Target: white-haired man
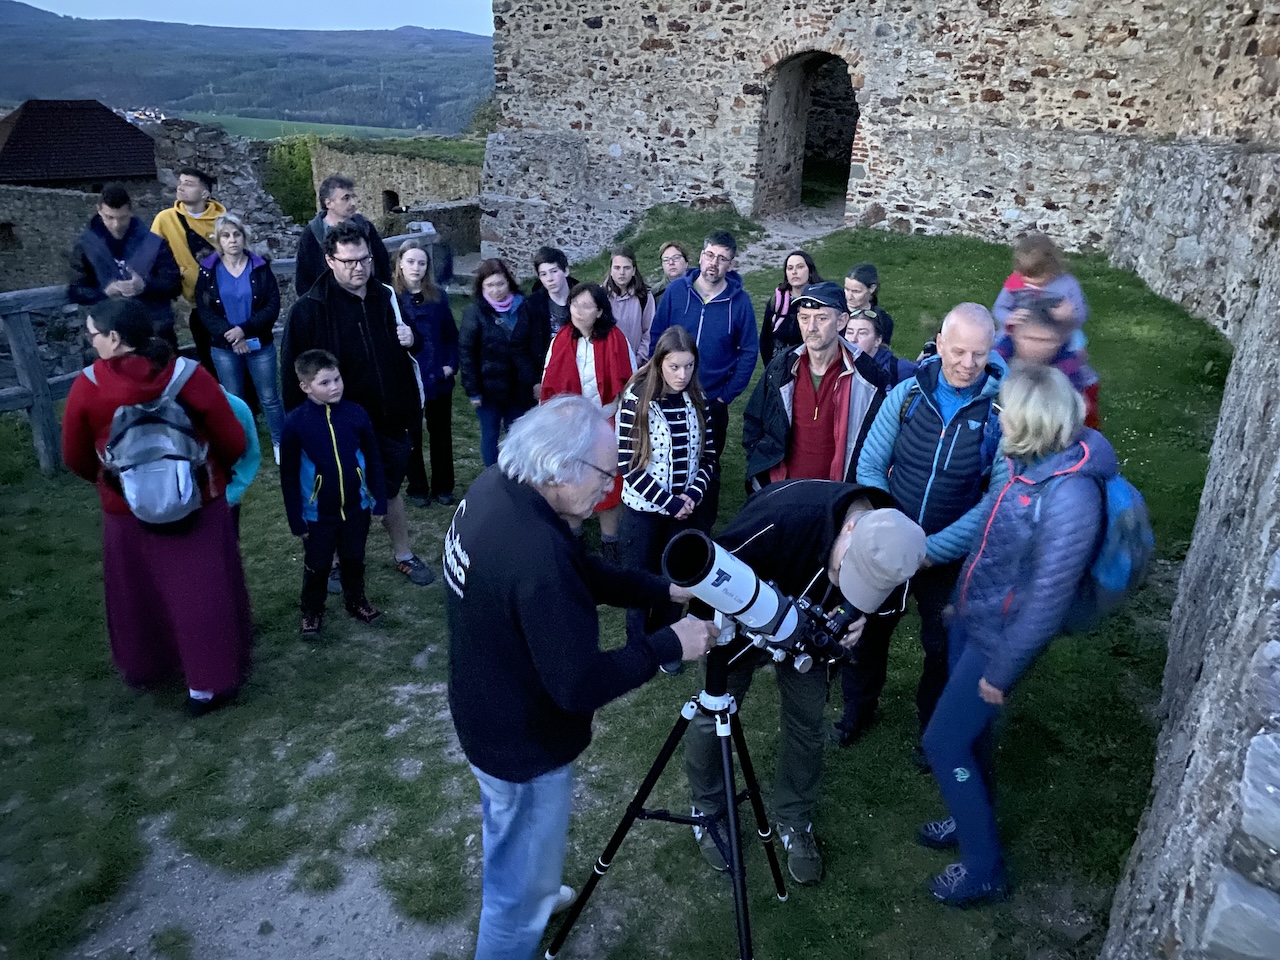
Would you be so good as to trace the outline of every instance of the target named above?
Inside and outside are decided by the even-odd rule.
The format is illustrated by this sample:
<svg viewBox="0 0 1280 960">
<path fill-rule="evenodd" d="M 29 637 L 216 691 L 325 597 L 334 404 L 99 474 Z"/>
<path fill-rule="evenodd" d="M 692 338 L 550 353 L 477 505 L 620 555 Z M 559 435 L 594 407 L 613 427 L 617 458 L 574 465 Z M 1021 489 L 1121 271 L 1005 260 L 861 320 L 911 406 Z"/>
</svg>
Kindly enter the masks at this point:
<svg viewBox="0 0 1280 960">
<path fill-rule="evenodd" d="M 532 957 L 554 907 L 567 904 L 574 892 L 560 885 L 572 794 L 572 761 L 590 744 L 592 712 L 651 678 L 662 663 L 700 658 L 715 643 L 714 625 L 691 617 L 613 650 L 600 650 L 597 604 L 639 608 L 667 598 L 682 603 L 691 594 L 654 575 L 610 566 L 584 550 L 573 532 L 612 488 L 618 464 L 614 433 L 596 406 L 581 397 L 565 395 L 532 410 L 512 425 L 496 463 L 477 478 L 459 505 L 446 537 L 443 557 L 451 638 L 449 702 L 459 740 L 480 786 L 483 816 L 483 893 L 476 960 L 525 960 Z"/>
<path fill-rule="evenodd" d="M 990 311 L 978 303 L 961 303 L 946 315 L 937 340 L 937 356 L 924 360 L 914 376 L 895 387 L 883 402 L 863 446 L 857 469 L 857 482 L 887 491 L 900 510 L 920 524 L 927 536 L 927 558 L 906 587 L 919 606 L 924 664 L 916 698 L 921 732 L 926 728 L 947 679 L 946 629 L 942 616 L 982 518 L 978 505 L 989 485 L 1000 485 L 1007 476 L 1007 463 L 996 455 L 1000 437 L 999 414 L 995 402 L 1006 367 L 999 355 L 992 352 L 995 327 Z M 905 609 L 905 595 L 899 590 L 869 622 L 852 662 L 841 667 L 845 709 L 836 731 L 842 745 L 853 743 L 872 724 L 886 676 L 890 638 Z M 917 751 L 917 761 L 924 765 L 923 755 Z"/>
</svg>

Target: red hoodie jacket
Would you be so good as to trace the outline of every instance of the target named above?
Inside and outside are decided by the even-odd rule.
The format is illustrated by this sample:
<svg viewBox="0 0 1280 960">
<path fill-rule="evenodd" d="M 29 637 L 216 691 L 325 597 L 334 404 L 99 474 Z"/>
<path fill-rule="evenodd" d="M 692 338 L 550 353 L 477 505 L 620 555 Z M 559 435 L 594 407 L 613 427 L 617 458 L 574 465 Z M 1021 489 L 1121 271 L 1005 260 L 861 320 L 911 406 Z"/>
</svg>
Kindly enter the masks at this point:
<svg viewBox="0 0 1280 960">
<path fill-rule="evenodd" d="M 104 479 L 99 454 L 105 449 L 114 412 L 118 407 L 152 400 L 161 394 L 172 376 L 174 360 L 156 372 L 146 358 L 132 354 L 94 362 L 97 386 L 82 375 L 73 382 L 63 420 L 63 460 L 71 471 L 97 485 L 104 512 L 129 515 L 130 509 L 117 487 Z M 243 455 L 246 447 L 246 435 L 216 380 L 204 369 L 198 367 L 178 395 L 199 436 L 209 445 L 207 479 L 202 491 L 204 503 L 224 495 L 231 466 Z"/>
</svg>

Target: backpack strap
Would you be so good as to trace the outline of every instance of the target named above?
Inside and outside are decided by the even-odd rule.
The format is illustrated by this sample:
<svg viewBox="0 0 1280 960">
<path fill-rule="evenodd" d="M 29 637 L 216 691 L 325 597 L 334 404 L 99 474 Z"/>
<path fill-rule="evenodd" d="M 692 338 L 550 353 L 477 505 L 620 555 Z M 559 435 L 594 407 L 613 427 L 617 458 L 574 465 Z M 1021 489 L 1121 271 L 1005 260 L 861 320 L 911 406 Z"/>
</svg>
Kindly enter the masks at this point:
<svg viewBox="0 0 1280 960">
<path fill-rule="evenodd" d="M 999 419 L 1001 410 L 1000 405 L 993 400 L 989 403 L 987 416 L 984 422 L 983 435 L 980 447 L 980 453 L 984 467 L 984 474 L 989 475 L 992 470 L 1002 437 L 1002 430 Z"/>
<path fill-rule="evenodd" d="M 918 382 L 913 382 L 909 388 L 901 406 L 899 413 L 899 420 L 900 424 L 904 424 L 909 421 L 920 401 L 922 392 Z"/>
<path fill-rule="evenodd" d="M 185 232 L 185 239 L 188 249 L 194 260 L 198 263 L 210 253 L 215 252 L 213 245 L 204 237 L 198 233 L 192 228 L 184 215 L 180 212 L 175 212 Z"/>
<path fill-rule="evenodd" d="M 195 372 L 197 366 L 196 362 L 184 357 L 178 356 L 175 361 L 174 369 L 169 382 L 162 394 L 162 397 L 176 400 L 177 396 Z"/>
</svg>

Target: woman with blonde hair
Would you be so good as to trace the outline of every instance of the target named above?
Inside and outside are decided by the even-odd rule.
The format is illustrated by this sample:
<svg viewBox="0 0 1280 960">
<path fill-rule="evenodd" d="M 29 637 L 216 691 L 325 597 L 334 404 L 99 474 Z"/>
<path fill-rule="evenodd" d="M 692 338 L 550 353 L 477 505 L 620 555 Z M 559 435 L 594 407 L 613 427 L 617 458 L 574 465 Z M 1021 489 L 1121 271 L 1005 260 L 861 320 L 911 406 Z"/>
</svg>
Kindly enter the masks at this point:
<svg viewBox="0 0 1280 960">
<path fill-rule="evenodd" d="M 961 858 L 928 884 L 935 899 L 956 906 L 1005 897 L 1008 886 L 992 806 L 993 725 L 1012 688 L 1062 628 L 1105 529 L 1104 483 L 1117 472 L 1116 452 L 1101 434 L 1083 425 L 1086 405 L 1065 374 L 1052 367 L 1032 366 L 1012 372 L 1001 388 L 1002 454 L 1009 459 L 1009 481 L 988 493 L 982 537 L 964 565 L 957 587 L 954 616 L 948 638 L 949 678 L 924 736 L 923 746 L 951 817 L 922 826 L 917 841 L 936 850 L 959 846 Z"/>
<path fill-rule="evenodd" d="M 219 380 L 229 393 L 243 399 L 246 395 L 245 376 L 251 379 L 266 419 L 277 462 L 280 438 L 284 421 L 284 408 L 279 387 L 273 329 L 280 312 L 279 287 L 269 261 L 250 250 L 251 232 L 240 216 L 226 212 L 215 219 L 214 240 L 217 250 L 201 260 L 195 290 L 196 314 L 210 336 L 212 361 Z"/>
</svg>

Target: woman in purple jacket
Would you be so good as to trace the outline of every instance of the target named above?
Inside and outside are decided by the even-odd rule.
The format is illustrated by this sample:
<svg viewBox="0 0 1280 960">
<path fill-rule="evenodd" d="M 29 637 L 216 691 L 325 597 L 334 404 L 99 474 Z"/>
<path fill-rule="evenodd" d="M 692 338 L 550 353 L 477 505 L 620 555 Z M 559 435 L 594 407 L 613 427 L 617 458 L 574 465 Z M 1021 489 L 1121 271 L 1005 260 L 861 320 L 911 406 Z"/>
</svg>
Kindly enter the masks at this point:
<svg viewBox="0 0 1280 960">
<path fill-rule="evenodd" d="M 1083 426 L 1084 401 L 1065 375 L 1053 367 L 1029 367 L 1011 374 L 1001 389 L 1002 452 L 1009 460 L 1009 481 L 987 494 L 988 517 L 960 576 L 949 640 L 949 679 L 924 736 L 923 746 L 951 817 L 922 826 L 918 842 L 939 850 L 959 845 L 961 859 L 931 881 L 928 888 L 937 900 L 957 906 L 1004 897 L 1008 889 L 992 806 L 992 726 L 1013 686 L 1060 631 L 1098 546 L 1105 523 L 1102 485 L 1118 471 L 1115 451 L 1100 433 Z"/>
</svg>

